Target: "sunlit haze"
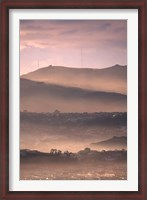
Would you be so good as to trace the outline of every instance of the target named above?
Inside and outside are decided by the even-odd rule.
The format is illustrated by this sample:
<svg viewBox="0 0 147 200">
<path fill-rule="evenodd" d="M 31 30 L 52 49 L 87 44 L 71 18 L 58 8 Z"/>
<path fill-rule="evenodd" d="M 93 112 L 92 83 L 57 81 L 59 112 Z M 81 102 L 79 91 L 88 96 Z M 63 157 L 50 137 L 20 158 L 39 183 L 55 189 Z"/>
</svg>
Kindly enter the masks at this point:
<svg viewBox="0 0 147 200">
<path fill-rule="evenodd" d="M 127 20 L 21 20 L 20 23 L 20 74 L 24 74 L 37 69 L 51 65 L 60 66 L 84 68 L 103 68 L 112 66 L 116 64 L 125 65 L 127 64 Z"/>
<path fill-rule="evenodd" d="M 20 120 L 20 180 L 127 180 L 127 20 L 21 20 L 20 23 Z"/>
</svg>

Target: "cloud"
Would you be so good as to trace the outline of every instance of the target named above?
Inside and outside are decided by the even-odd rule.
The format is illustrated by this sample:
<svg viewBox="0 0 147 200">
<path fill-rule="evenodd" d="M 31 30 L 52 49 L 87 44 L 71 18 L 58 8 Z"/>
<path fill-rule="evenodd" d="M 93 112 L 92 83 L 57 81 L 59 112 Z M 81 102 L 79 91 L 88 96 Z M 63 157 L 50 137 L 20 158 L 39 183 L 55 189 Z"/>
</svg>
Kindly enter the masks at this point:
<svg viewBox="0 0 147 200">
<path fill-rule="evenodd" d="M 44 59 L 42 63 L 45 64 L 45 61 L 61 65 L 76 65 L 80 62 L 80 58 L 79 53 L 82 47 L 84 52 L 87 57 L 85 58 L 87 65 L 94 63 L 94 67 L 97 62 L 97 66 L 101 63 L 106 66 L 107 61 L 102 59 L 106 57 L 109 58 L 109 63 L 118 63 L 120 62 L 126 64 L 127 37 L 127 24 L 126 20 L 20 20 L 20 44 L 21 64 L 21 68 L 25 68 L 26 63 L 29 67 L 34 61 L 38 57 L 41 59 L 42 56 Z M 52 55 L 49 60 L 48 55 Z M 44 54 L 48 57 L 45 58 L 44 58 Z M 97 56 L 99 54 L 99 60 L 98 60 Z M 28 57 L 28 61 L 26 61 L 26 57 Z"/>
<path fill-rule="evenodd" d="M 25 20 L 21 21 L 20 30 L 20 38 L 21 46 L 28 48 L 26 47 L 28 46 L 32 46 L 40 48 L 54 47 L 56 46 L 57 48 L 62 47 L 62 48 L 67 47 L 73 47 L 83 46 L 83 45 L 95 48 L 96 45 L 105 41 L 112 40 L 116 41 L 117 40 L 126 40 L 126 28 L 124 22 L 116 21 L 107 21 L 105 22 L 101 20 L 101 21 L 96 20 L 92 21 L 88 20 L 84 21 L 79 20 L 77 21 L 73 20 L 73 24 L 71 20 L 67 22 L 66 20 L 54 20 L 46 21 L 48 20 L 43 21 L 37 20 L 32 21 L 32 20 L 27 21 L 29 20 L 23 21 Z"/>
</svg>

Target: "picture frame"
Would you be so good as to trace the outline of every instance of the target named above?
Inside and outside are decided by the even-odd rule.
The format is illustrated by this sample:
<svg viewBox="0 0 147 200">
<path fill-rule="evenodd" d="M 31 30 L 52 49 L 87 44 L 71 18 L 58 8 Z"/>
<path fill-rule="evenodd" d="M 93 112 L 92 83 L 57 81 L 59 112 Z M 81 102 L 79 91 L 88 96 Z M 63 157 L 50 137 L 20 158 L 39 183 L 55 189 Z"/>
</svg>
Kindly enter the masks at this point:
<svg viewBox="0 0 147 200">
<path fill-rule="evenodd" d="M 78 1 L 68 0 L 50 0 L 36 1 L 32 0 L 28 1 L 23 0 L 19 1 L 15 0 L 8 0 L 6 1 L 2 1 L 0 5 L 1 12 L 1 53 L 0 58 L 1 62 L 0 75 L 1 73 L 0 84 L 0 88 L 1 104 L 0 108 L 1 116 L 1 131 L 0 138 L 1 136 L 0 151 L 0 196 L 2 200 L 7 199 L 66 199 L 111 199 L 122 199 L 126 200 L 130 199 L 139 200 L 139 199 L 144 200 L 147 198 L 147 190 L 146 192 L 147 184 L 147 174 L 146 170 L 147 166 L 147 156 L 146 158 L 147 148 L 144 141 L 147 141 L 147 136 L 146 132 L 147 128 L 146 121 L 146 104 L 145 106 L 147 89 L 146 84 L 146 70 L 145 65 L 147 60 L 146 56 L 147 50 L 147 41 L 146 37 L 147 31 L 145 20 L 147 16 L 147 0 L 120 0 L 116 1 L 110 0 L 97 0 L 93 1 L 89 0 Z M 139 171 L 138 176 L 138 184 L 139 188 L 138 191 L 70 191 L 9 191 L 9 182 L 10 170 L 9 161 L 10 157 L 9 138 L 10 138 L 9 131 L 10 126 L 9 125 L 10 114 L 9 113 L 12 103 L 9 98 L 10 94 L 10 90 L 9 79 L 10 76 L 9 59 L 10 54 L 9 53 L 10 38 L 9 31 L 9 9 L 76 9 L 138 9 L 138 68 L 138 101 L 139 99 L 138 108 L 138 138 L 139 136 L 138 145 L 139 149 L 138 153 L 139 157 L 138 162 Z"/>
</svg>

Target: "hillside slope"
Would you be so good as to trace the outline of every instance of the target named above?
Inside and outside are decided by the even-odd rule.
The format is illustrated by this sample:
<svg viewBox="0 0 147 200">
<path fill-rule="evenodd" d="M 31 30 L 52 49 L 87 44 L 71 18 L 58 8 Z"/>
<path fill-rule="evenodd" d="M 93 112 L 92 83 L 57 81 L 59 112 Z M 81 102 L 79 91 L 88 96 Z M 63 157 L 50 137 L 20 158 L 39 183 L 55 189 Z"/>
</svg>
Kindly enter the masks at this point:
<svg viewBox="0 0 147 200">
<path fill-rule="evenodd" d="M 71 68 L 59 66 L 50 66 L 43 68 L 41 68 L 37 70 L 21 76 L 23 78 L 31 80 L 60 85 L 70 87 L 77 87 L 85 89 L 91 89 L 89 90 L 99 91 L 112 92 L 126 94 L 127 92 L 127 67 L 125 66 L 116 65 L 111 67 L 102 69 L 84 68 Z"/>
<path fill-rule="evenodd" d="M 21 78 L 20 81 L 20 92 L 21 98 L 20 105 L 21 111 L 26 110 L 33 112 L 53 112 L 56 110 L 58 110 L 62 112 L 126 112 L 127 108 L 127 99 L 126 95 L 124 95 L 116 93 L 104 92 L 87 90 L 79 88 L 73 87 L 68 87 L 51 84 L 48 84 L 40 82 L 33 81 Z"/>
</svg>

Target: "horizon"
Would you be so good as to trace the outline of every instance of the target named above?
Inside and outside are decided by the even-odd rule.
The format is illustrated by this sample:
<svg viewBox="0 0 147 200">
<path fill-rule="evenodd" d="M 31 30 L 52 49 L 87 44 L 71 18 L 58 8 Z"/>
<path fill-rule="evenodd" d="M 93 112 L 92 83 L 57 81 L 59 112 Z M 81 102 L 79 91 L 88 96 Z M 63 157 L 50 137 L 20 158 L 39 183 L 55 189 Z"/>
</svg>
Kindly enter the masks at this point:
<svg viewBox="0 0 147 200">
<path fill-rule="evenodd" d="M 39 71 L 39 70 L 51 67 L 55 68 L 54 67 L 62 68 L 75 69 L 83 69 L 81 70 L 88 69 L 95 69 L 93 70 L 98 69 L 96 70 L 106 69 L 118 66 L 119 67 L 127 67 L 127 65 L 113 64 L 115 65 L 105 67 L 103 68 L 96 68 L 84 67 L 86 68 L 74 67 L 65 66 L 57 65 L 59 66 L 55 65 L 57 66 L 49 64 L 48 66 L 37 68 L 32 71 L 28 71 L 27 73 L 21 74 L 19 75 L 21 76 L 26 75 L 33 72 Z"/>
</svg>

